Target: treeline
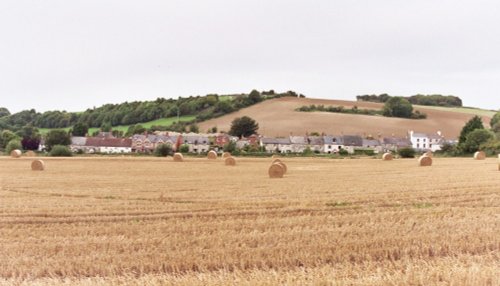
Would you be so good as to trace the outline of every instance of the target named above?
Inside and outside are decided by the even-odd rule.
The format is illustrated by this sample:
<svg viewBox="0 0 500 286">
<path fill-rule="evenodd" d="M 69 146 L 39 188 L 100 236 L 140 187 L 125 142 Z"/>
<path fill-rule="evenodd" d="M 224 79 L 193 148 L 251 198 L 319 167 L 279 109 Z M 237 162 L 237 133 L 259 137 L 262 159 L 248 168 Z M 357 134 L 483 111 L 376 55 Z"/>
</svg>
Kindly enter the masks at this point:
<svg viewBox="0 0 500 286">
<path fill-rule="evenodd" d="M 202 121 L 229 113 L 254 104 L 266 99 L 288 96 L 303 96 L 291 91 L 277 93 L 272 90 L 261 92 L 254 90 L 247 94 L 239 94 L 225 95 L 211 94 L 204 96 L 192 96 L 184 98 L 173 99 L 159 98 L 153 101 L 142 101 L 126 102 L 119 104 L 107 104 L 97 108 L 88 109 L 83 112 L 49 111 L 40 113 L 33 109 L 11 114 L 4 108 L 0 108 L 0 121 L 0 130 L 6 129 L 16 131 L 28 125 L 39 128 L 63 128 L 70 127 L 78 123 L 91 127 L 113 126 L 137 124 L 163 118 L 188 115 L 196 115 L 196 122 Z"/>
<path fill-rule="evenodd" d="M 373 115 L 382 115 L 382 111 L 380 110 L 368 109 L 360 109 L 356 106 L 355 106 L 351 108 L 346 108 L 343 106 L 331 106 L 317 105 L 311 104 L 313 105 L 305 106 L 301 106 L 301 107 L 297 109 L 297 111 L 306 112 L 320 111 L 321 112 L 343 113 L 350 114 Z"/>
<path fill-rule="evenodd" d="M 462 107 L 462 101 L 459 97 L 455 96 L 448 95 L 448 96 L 436 94 L 434 95 L 424 95 L 418 94 L 407 97 L 403 97 L 411 103 L 418 105 L 434 106 L 453 107 Z M 360 95 L 356 96 L 357 101 L 366 101 L 371 102 L 384 103 L 388 101 L 392 96 L 385 94 L 378 95 Z"/>
</svg>

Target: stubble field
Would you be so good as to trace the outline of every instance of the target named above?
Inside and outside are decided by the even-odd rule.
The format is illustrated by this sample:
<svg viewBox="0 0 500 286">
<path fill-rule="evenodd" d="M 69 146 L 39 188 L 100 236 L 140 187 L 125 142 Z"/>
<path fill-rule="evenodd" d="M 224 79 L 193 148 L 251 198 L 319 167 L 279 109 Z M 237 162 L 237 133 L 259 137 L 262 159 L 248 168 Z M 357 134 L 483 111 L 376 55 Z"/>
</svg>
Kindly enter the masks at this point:
<svg viewBox="0 0 500 286">
<path fill-rule="evenodd" d="M 500 285 L 500 173 L 495 159 L 480 160 L 435 158 L 433 167 L 418 167 L 415 159 L 386 162 L 374 159 L 284 159 L 290 169 L 283 179 L 269 179 L 266 172 L 271 159 L 238 158 L 236 167 L 224 166 L 221 160 L 191 159 L 178 164 L 164 158 L 95 158 L 45 159 L 47 171 L 34 172 L 29 169 L 31 159 L 0 158 L 0 284 L 51 285 L 55 284 L 78 285 L 108 284 L 149 285 L 427 285 Z"/>
</svg>

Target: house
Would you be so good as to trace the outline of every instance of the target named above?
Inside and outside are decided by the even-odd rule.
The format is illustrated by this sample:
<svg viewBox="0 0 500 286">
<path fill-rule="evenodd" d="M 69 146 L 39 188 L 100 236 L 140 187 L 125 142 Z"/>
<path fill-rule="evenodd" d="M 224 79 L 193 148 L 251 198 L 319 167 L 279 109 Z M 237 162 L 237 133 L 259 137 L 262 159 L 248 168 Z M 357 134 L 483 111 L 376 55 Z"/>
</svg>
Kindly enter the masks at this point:
<svg viewBox="0 0 500 286">
<path fill-rule="evenodd" d="M 258 149 L 260 145 L 260 140 L 259 136 L 254 134 L 248 137 L 243 137 L 239 139 L 237 139 L 236 144 L 236 148 L 239 149 L 243 149 L 249 146 L 253 149 Z"/>
<path fill-rule="evenodd" d="M 342 137 L 338 136 L 323 136 L 323 143 L 324 145 L 321 152 L 329 154 L 333 153 L 337 153 L 342 149 L 344 148 L 343 141 Z"/>
<path fill-rule="evenodd" d="M 180 137 L 179 135 L 170 135 L 148 134 L 135 134 L 130 138 L 132 141 L 132 151 L 142 153 L 150 153 L 154 151 L 158 145 L 163 144 L 171 144 L 173 151 L 177 150 L 178 144 Z"/>
<path fill-rule="evenodd" d="M 401 148 L 411 147 L 412 145 L 410 140 L 406 138 L 390 137 L 384 137 L 382 140 L 382 148 L 384 152 L 391 151 L 396 152 Z"/>
<path fill-rule="evenodd" d="M 102 137 L 86 137 L 84 148 L 87 153 L 132 153 L 132 139 L 128 138 L 114 138 L 108 137 L 110 138 Z"/>
<path fill-rule="evenodd" d="M 324 141 L 322 136 L 307 136 L 306 138 L 308 146 L 313 152 L 318 153 L 322 152 L 323 150 L 324 145 Z"/>
<path fill-rule="evenodd" d="M 411 130 L 408 134 L 413 148 L 420 151 L 427 151 L 429 150 L 433 152 L 441 150 L 441 146 L 444 142 L 444 139 L 439 130 L 436 134 L 417 133 Z"/>
<path fill-rule="evenodd" d="M 194 133 L 188 133 L 182 135 L 182 141 L 181 139 L 182 144 L 185 144 L 189 146 L 189 152 L 192 153 L 199 153 L 197 154 L 209 152 L 210 148 L 210 141 L 208 136 Z"/>
<path fill-rule="evenodd" d="M 71 139 L 70 150 L 75 153 L 79 151 L 84 152 L 85 152 L 85 148 L 87 137 L 77 136 L 72 136 Z"/>
<path fill-rule="evenodd" d="M 383 149 L 382 145 L 380 141 L 375 139 L 362 139 L 362 147 L 366 149 L 370 149 L 374 151 L 375 154 L 377 154 L 383 151 Z"/>
<path fill-rule="evenodd" d="M 261 146 L 264 147 L 265 151 L 269 153 L 291 153 L 292 151 L 292 145 L 289 137 L 285 138 L 261 138 L 260 143 Z"/>
<path fill-rule="evenodd" d="M 297 153 L 303 153 L 304 151 L 307 147 L 308 146 L 307 139 L 305 136 L 290 136 L 291 148 L 292 151 L 290 152 Z"/>
<path fill-rule="evenodd" d="M 353 154 L 356 149 L 364 148 L 363 147 L 363 139 L 361 136 L 355 135 L 344 135 L 343 134 L 342 139 L 343 144 L 345 151 L 346 149 L 349 154 Z"/>
</svg>

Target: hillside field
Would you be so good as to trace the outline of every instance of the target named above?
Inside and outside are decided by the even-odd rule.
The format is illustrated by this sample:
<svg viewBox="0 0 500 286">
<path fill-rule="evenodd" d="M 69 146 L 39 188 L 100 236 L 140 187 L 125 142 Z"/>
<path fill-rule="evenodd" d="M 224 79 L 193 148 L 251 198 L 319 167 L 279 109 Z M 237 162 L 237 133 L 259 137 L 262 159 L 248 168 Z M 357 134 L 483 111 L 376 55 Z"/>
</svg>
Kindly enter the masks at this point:
<svg viewBox="0 0 500 286">
<path fill-rule="evenodd" d="M 400 159 L 386 162 L 379 159 L 344 159 L 284 158 L 289 172 L 281 179 L 269 179 L 267 174 L 270 158 L 237 158 L 237 166 L 225 166 L 220 158 L 215 161 L 188 157 L 185 162 L 173 162 L 171 158 L 94 157 L 44 158 L 47 168 L 44 172 L 30 171 L 30 158 L 0 158 L 0 285 L 118 285 L 416 285 L 500 285 L 500 173 L 497 169 L 497 158 L 478 161 L 469 158 L 435 158 L 432 167 L 418 167 L 416 159 Z"/>
<path fill-rule="evenodd" d="M 379 103 L 305 98 L 285 97 L 266 101 L 224 116 L 206 121 L 199 124 L 201 131 L 215 126 L 220 130 L 228 131 L 232 120 L 237 117 L 250 116 L 258 122 L 260 127 L 259 133 L 268 136 L 287 136 L 291 133 L 295 135 L 303 135 L 307 132 L 315 132 L 338 135 L 345 134 L 394 136 L 405 137 L 409 129 L 417 132 L 434 133 L 440 130 L 447 139 L 457 138 L 463 126 L 470 118 L 476 114 L 483 117 L 483 122 L 488 125 L 493 112 L 477 109 L 416 106 L 414 110 L 419 110 L 427 114 L 429 118 L 417 120 L 376 116 L 322 112 L 299 112 L 295 109 L 305 105 L 343 106 L 349 108 L 355 106 L 368 109 L 381 109 L 384 105 Z"/>
</svg>

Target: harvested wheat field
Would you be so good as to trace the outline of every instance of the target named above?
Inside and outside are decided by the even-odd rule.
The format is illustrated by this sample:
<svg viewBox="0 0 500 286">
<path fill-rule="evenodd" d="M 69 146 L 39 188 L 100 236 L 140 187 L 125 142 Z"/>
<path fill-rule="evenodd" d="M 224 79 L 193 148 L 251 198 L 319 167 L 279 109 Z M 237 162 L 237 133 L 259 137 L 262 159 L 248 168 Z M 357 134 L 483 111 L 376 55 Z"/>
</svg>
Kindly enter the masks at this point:
<svg viewBox="0 0 500 286">
<path fill-rule="evenodd" d="M 432 167 L 420 168 L 413 159 L 384 162 L 378 159 L 286 159 L 288 171 L 282 180 L 268 178 L 269 159 L 238 158 L 238 165 L 230 169 L 219 162 L 192 158 L 181 164 L 165 158 L 44 158 L 47 169 L 43 172 L 31 172 L 29 158 L 12 159 L 5 157 L 0 159 L 0 284 L 31 285 L 118 285 L 357 285 L 500 285 L 500 174 L 497 169 L 497 159 L 476 160 L 436 158 Z"/>
</svg>

